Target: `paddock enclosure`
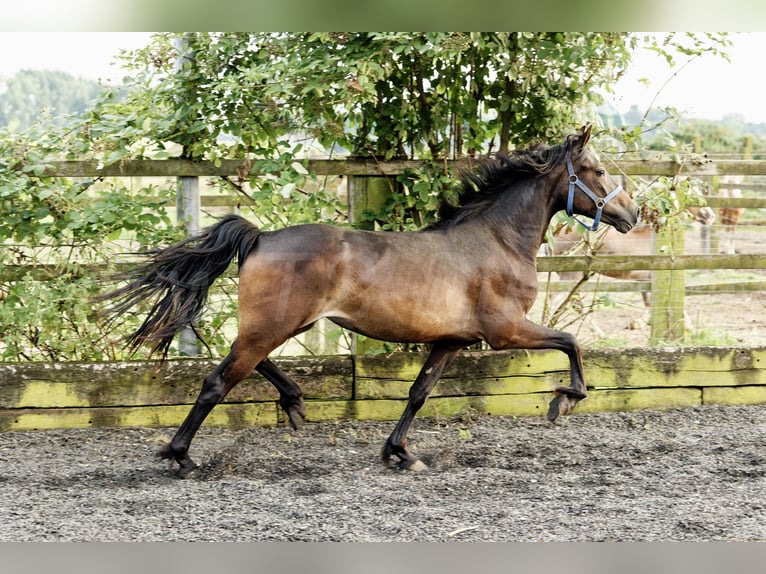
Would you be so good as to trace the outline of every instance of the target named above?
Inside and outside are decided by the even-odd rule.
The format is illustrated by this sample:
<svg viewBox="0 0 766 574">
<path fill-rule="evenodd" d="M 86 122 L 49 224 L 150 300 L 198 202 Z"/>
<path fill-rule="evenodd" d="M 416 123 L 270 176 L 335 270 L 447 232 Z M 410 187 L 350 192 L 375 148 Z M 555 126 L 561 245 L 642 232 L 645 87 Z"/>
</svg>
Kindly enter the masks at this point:
<svg viewBox="0 0 766 574">
<path fill-rule="evenodd" d="M 580 288 L 579 312 L 590 317 L 567 326 L 584 344 L 583 362 L 590 395 L 558 426 L 543 420 L 553 389 L 569 377 L 566 356 L 556 352 L 466 352 L 445 372 L 412 428 L 411 445 L 431 470 L 415 475 L 380 465 L 379 448 L 401 412 L 425 354 L 396 351 L 365 355 L 364 341 L 352 342 L 349 353 L 332 341 L 302 339 L 300 346 L 286 346 L 274 360 L 304 388 L 308 424 L 298 431 L 288 430 L 273 387 L 254 374 L 210 414 L 194 445 L 200 470 L 182 482 L 152 454 L 182 420 L 216 358 L 173 358 L 161 367 L 152 362 L 54 363 L 0 363 L 0 540 L 439 540 L 765 540 L 766 446 L 766 252 L 762 233 L 766 161 L 723 160 L 683 166 L 671 161 L 621 161 L 608 170 L 638 176 L 686 174 L 713 180 L 727 174 L 745 175 L 741 197 L 709 197 L 709 206 L 746 208 L 733 232 L 733 254 L 723 225 L 685 227 L 683 251 L 636 256 L 539 257 L 540 303 L 532 312 L 543 314 L 543 297 L 572 288 L 556 279 L 557 270 L 594 273 Z M 61 162 L 50 169 L 64 177 L 182 177 L 181 188 L 188 191 L 205 177 L 238 173 L 239 163 L 224 161 L 220 166 L 172 160 L 101 167 L 87 162 Z M 414 162 L 307 161 L 306 170 L 321 175 L 345 175 L 351 213 L 374 201 L 373 182 L 400 172 Z M 677 317 L 678 297 L 697 338 L 686 344 L 648 344 L 657 312 Z M 650 270 L 665 281 L 633 282 L 604 278 L 594 272 L 607 268 Z M 237 198 L 201 195 L 202 211 L 213 216 L 232 210 Z M 651 290 L 654 309 L 644 307 L 640 294 Z M 2 272 L 16 276 L 27 271 L 16 267 Z"/>
</svg>

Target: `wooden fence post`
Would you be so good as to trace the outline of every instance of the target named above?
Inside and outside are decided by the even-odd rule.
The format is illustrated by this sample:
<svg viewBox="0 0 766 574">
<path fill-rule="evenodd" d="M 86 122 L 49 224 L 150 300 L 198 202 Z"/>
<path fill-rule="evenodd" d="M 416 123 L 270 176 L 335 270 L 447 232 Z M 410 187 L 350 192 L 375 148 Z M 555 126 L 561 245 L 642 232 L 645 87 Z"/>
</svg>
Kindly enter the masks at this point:
<svg viewBox="0 0 766 574">
<path fill-rule="evenodd" d="M 373 176 L 348 176 L 348 185 L 349 222 L 359 229 L 374 230 L 374 221 L 363 221 L 365 212 L 382 213 L 386 203 L 391 196 L 391 189 L 389 183 L 385 177 Z"/>
<path fill-rule="evenodd" d="M 685 294 L 685 270 L 655 270 L 652 274 L 652 294 L 650 316 L 651 325 L 650 340 L 650 345 L 667 344 L 678 344 L 683 342 L 685 334 L 684 298 Z M 684 224 L 679 221 L 671 221 L 658 232 L 652 235 L 654 253 L 673 257 L 684 253 Z"/>
<path fill-rule="evenodd" d="M 375 176 L 348 176 L 348 183 L 347 187 L 349 212 L 349 222 L 359 229 L 374 230 L 376 226 L 372 220 L 364 220 L 364 212 L 381 213 L 392 192 L 389 183 L 385 177 Z M 362 338 L 351 332 L 351 354 L 364 354 L 381 345 L 377 340 Z"/>
<path fill-rule="evenodd" d="M 184 222 L 189 236 L 198 234 L 200 229 L 200 202 L 199 179 L 195 176 L 177 176 L 176 196 L 177 218 L 179 222 Z M 179 333 L 178 342 L 179 353 L 183 356 L 193 356 L 201 354 L 201 347 L 196 335 L 191 327 L 187 327 Z M 176 45 L 178 56 L 175 67 L 175 73 L 180 75 L 184 74 L 184 67 L 194 59 L 194 53 L 191 49 L 189 39 L 194 34 L 187 34 L 186 36 L 177 40 Z"/>
<path fill-rule="evenodd" d="M 185 222 L 187 232 L 189 236 L 198 234 L 200 229 L 200 203 L 199 182 L 197 176 L 179 176 L 177 180 L 176 203 L 178 222 Z M 201 354 L 201 348 L 199 341 L 192 328 L 186 327 L 179 333 L 178 342 L 179 353 L 183 356 L 195 356 Z"/>
</svg>

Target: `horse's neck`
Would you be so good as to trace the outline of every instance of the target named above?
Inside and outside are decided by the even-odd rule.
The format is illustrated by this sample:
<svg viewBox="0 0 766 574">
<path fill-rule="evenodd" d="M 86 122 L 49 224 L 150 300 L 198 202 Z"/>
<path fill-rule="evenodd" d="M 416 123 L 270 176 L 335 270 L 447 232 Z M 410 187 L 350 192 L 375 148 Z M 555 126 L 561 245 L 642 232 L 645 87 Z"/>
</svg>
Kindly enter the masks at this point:
<svg viewBox="0 0 766 574">
<path fill-rule="evenodd" d="M 486 215 L 487 220 L 504 246 L 512 250 L 515 254 L 526 257 L 531 261 L 535 260 L 553 215 L 557 210 L 553 201 L 538 189 L 529 188 L 513 194 L 508 194 L 500 200 Z"/>
</svg>

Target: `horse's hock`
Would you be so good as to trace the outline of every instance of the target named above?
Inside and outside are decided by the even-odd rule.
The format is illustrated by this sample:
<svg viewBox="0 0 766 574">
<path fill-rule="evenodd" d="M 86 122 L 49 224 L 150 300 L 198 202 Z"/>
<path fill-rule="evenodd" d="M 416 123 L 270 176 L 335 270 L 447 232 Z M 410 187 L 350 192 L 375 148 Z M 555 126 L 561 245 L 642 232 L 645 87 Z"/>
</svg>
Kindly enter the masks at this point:
<svg viewBox="0 0 766 574">
<path fill-rule="evenodd" d="M 96 427 L 170 427 L 179 425 L 196 397 L 200 382 L 215 366 L 215 360 L 177 359 L 160 366 L 152 362 L 79 363 L 0 363 L 0 431 Z M 689 407 L 704 404 L 766 404 L 766 347 L 741 348 L 703 347 L 693 348 L 590 349 L 583 352 L 588 395 L 573 412 L 622 411 Z M 468 413 L 513 416 L 544 416 L 554 388 L 569 380 L 569 365 L 565 355 L 556 351 L 511 351 L 461 354 L 446 371 L 419 416 L 450 417 Z M 304 389 L 308 422 L 355 420 L 397 420 L 403 411 L 411 384 L 426 357 L 418 353 L 398 353 L 390 355 L 307 357 L 274 359 Z M 286 424 L 285 415 L 278 406 L 278 392 L 260 376 L 254 373 L 245 384 L 239 386 L 210 414 L 208 425 L 232 428 Z"/>
</svg>

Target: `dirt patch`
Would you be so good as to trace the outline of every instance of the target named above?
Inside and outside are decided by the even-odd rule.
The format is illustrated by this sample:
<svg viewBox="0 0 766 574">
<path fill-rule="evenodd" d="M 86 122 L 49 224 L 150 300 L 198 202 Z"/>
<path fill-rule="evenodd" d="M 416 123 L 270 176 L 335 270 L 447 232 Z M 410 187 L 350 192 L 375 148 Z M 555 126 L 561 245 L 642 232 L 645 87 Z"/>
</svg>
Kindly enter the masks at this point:
<svg viewBox="0 0 766 574">
<path fill-rule="evenodd" d="M 191 479 L 177 480 L 167 463 L 156 460 L 152 454 L 173 432 L 169 429 L 93 429 L 0 433 L 0 540 L 113 541 L 292 541 L 523 541 L 766 540 L 766 406 L 704 407 L 664 412 L 573 414 L 555 427 L 538 418 L 479 417 L 448 420 L 418 419 L 411 434 L 411 446 L 431 468 L 419 475 L 385 467 L 378 462 L 378 452 L 394 423 L 362 422 L 311 424 L 296 433 L 284 428 L 263 428 L 235 431 L 202 428 L 191 450 L 201 467 Z"/>
<path fill-rule="evenodd" d="M 732 345 L 759 346 L 766 345 L 766 292 L 726 290 L 723 285 L 748 281 L 766 281 L 766 270 L 760 269 L 733 270 L 720 269 L 716 270 L 694 270 L 685 272 L 686 286 L 718 284 L 723 291 L 719 293 L 700 295 L 686 294 L 685 305 L 688 344 L 703 346 L 728 346 Z M 606 293 L 602 290 L 595 299 L 600 302 L 594 305 L 593 293 L 581 293 L 582 312 L 567 312 L 565 323 L 574 322 L 564 330 L 575 334 L 583 346 L 622 347 L 647 346 L 650 339 L 650 312 L 645 306 L 642 296 L 638 292 Z M 740 224 L 736 229 L 733 239 L 736 254 L 762 254 L 766 248 L 766 235 L 764 227 Z M 700 241 L 700 227 L 691 227 L 686 234 L 686 254 L 697 255 L 706 253 Z M 541 322 L 543 295 L 548 274 L 540 273 L 541 294 L 529 318 Z M 615 280 L 595 274 L 589 282 L 601 285 Z M 725 231 L 717 229 L 722 242 L 717 251 L 723 253 Z M 581 313 L 585 316 L 585 320 L 575 320 Z M 561 293 L 554 297 L 564 298 Z M 643 252 L 644 247 L 635 252 Z"/>
<path fill-rule="evenodd" d="M 766 346 L 766 292 L 730 293 L 687 297 L 686 303 L 687 329 L 690 344 L 704 346 L 729 346 L 733 345 L 756 346 Z M 574 334 L 583 346 L 618 347 L 643 347 L 649 344 L 651 331 L 649 310 L 645 307 L 639 294 L 635 293 L 610 293 L 608 305 L 598 307 L 585 318 L 564 329 Z"/>
</svg>

